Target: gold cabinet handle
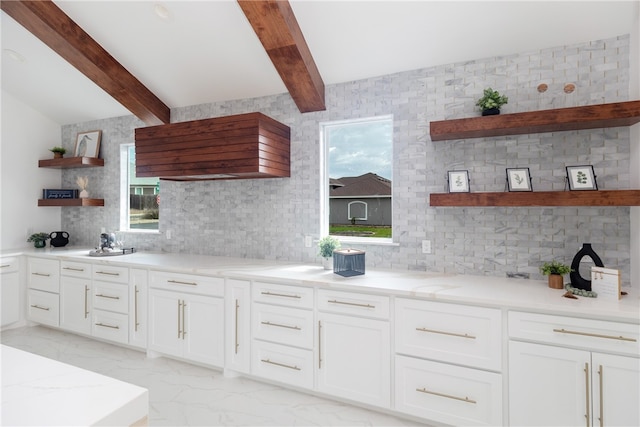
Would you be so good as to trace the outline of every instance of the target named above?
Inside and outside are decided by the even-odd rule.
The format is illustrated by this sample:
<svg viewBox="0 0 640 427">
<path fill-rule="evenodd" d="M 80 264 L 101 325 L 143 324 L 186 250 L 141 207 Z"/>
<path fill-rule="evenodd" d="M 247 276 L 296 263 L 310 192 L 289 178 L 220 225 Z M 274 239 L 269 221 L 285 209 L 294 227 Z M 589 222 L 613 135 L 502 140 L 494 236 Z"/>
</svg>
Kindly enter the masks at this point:
<svg viewBox="0 0 640 427">
<path fill-rule="evenodd" d="M 2 264 L 4 265 L 0 265 L 0 268 L 6 268 L 11 266 L 11 264 Z"/>
<path fill-rule="evenodd" d="M 297 330 L 301 330 L 301 328 L 297 326 L 292 326 L 275 323 L 274 323 L 267 321 L 262 321 L 261 324 L 268 326 L 272 326 L 277 327 L 290 329 Z"/>
<path fill-rule="evenodd" d="M 474 404 L 478 403 L 476 401 L 467 397 L 462 398 L 460 397 L 428 390 L 425 388 L 416 388 L 416 391 L 419 392 L 433 395 L 450 399 L 452 399 L 469 403 Z"/>
<path fill-rule="evenodd" d="M 34 305 L 30 305 L 30 307 L 46 311 L 49 311 L 50 309 L 51 308 L 45 307 L 40 306 L 36 304 Z"/>
<path fill-rule="evenodd" d="M 85 308 L 85 316 L 84 314 L 85 319 L 87 318 L 89 313 L 88 310 L 88 300 L 89 288 L 86 284 L 85 286 L 84 302 Z"/>
<path fill-rule="evenodd" d="M 287 294 L 275 293 L 267 291 L 262 291 L 261 294 L 263 295 L 272 296 L 283 297 L 300 299 L 302 297 L 298 295 L 293 295 Z"/>
<path fill-rule="evenodd" d="M 114 329 L 119 329 L 119 326 L 116 325 L 116 326 L 105 324 L 98 322 L 100 323 L 96 323 L 95 326 L 99 326 Z"/>
<path fill-rule="evenodd" d="M 622 336 L 618 336 L 598 334 L 567 330 L 563 328 L 559 329 L 553 329 L 554 332 L 568 334 L 578 335 L 592 337 L 608 339 L 612 339 L 624 341 L 637 342 L 637 340 L 633 338 L 630 338 Z"/>
<path fill-rule="evenodd" d="M 599 379 L 599 408 L 600 412 L 599 421 L 600 427 L 604 427 L 604 400 L 603 396 L 604 392 L 603 385 L 604 387 L 604 379 L 603 366 L 599 365 L 598 371 Z"/>
<path fill-rule="evenodd" d="M 238 354 L 239 344 L 238 334 L 238 330 L 239 326 L 238 327 L 239 309 L 239 303 L 238 299 L 235 299 L 235 354 Z"/>
<path fill-rule="evenodd" d="M 182 339 L 184 340 L 186 334 L 185 317 L 185 309 L 187 306 L 185 301 L 183 301 L 182 304 Z"/>
<path fill-rule="evenodd" d="M 33 272 L 32 275 L 40 276 L 45 277 L 50 277 L 50 274 L 45 273 Z"/>
<path fill-rule="evenodd" d="M 590 413 L 590 397 L 589 374 L 589 364 L 585 363 L 584 367 L 585 379 L 585 393 L 586 411 L 585 416 L 586 422 L 586 426 L 589 427 L 591 426 Z"/>
<path fill-rule="evenodd" d="M 180 300 L 178 300 L 177 321 L 177 329 L 178 333 L 177 338 L 180 339 L 181 337 L 181 317 L 182 305 L 182 301 Z"/>
<path fill-rule="evenodd" d="M 96 274 L 100 274 L 114 276 L 118 276 L 121 274 L 116 272 L 97 271 L 96 271 Z"/>
<path fill-rule="evenodd" d="M 199 284 L 195 282 L 189 282 L 174 280 L 167 280 L 167 283 L 174 284 L 188 285 L 192 286 L 196 286 Z"/>
<path fill-rule="evenodd" d="M 322 334 L 322 326 L 321 321 L 318 321 L 318 369 L 322 369 L 322 338 L 321 340 Z"/>
<path fill-rule="evenodd" d="M 113 296 L 101 294 L 96 294 L 96 297 L 98 297 L 110 299 L 118 300 L 121 298 L 118 296 Z"/>
<path fill-rule="evenodd" d="M 459 337 L 463 338 L 476 339 L 476 338 L 477 337 L 472 335 L 464 333 L 466 334 L 455 333 L 443 331 L 429 329 L 425 328 L 417 327 L 416 330 L 421 332 L 425 332 L 445 335 Z"/>
<path fill-rule="evenodd" d="M 300 371 L 302 369 L 294 365 L 289 365 L 271 361 L 272 360 L 266 359 L 261 359 L 261 362 L 270 364 L 278 366 L 283 367 L 294 370 Z"/>
<path fill-rule="evenodd" d="M 329 303 L 347 305 L 360 307 L 369 308 L 375 308 L 375 306 L 374 305 L 366 304 L 354 303 L 346 302 L 335 300 L 328 300 L 327 302 Z"/>
<path fill-rule="evenodd" d="M 138 331 L 139 322 L 138 319 L 138 295 L 139 291 L 137 286 L 134 286 L 134 331 Z"/>
<path fill-rule="evenodd" d="M 63 267 L 63 270 L 68 270 L 72 271 L 83 272 L 85 271 L 84 268 L 65 267 Z"/>
</svg>

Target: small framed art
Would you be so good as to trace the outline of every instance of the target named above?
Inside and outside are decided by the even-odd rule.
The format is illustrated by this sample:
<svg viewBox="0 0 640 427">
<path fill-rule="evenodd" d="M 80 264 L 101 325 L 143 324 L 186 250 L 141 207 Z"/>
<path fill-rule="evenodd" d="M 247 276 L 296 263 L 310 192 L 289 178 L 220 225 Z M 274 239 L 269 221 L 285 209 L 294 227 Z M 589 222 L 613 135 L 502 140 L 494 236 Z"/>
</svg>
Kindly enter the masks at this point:
<svg viewBox="0 0 640 427">
<path fill-rule="evenodd" d="M 74 154 L 75 157 L 93 157 L 95 158 L 99 157 L 99 152 L 101 137 L 101 130 L 93 130 L 95 131 L 81 132 L 77 134 L 75 149 Z"/>
<path fill-rule="evenodd" d="M 579 166 L 566 166 L 567 174 L 567 178 L 570 190 L 597 190 L 597 185 L 596 178 L 593 167 L 592 165 L 583 165 Z"/>
<path fill-rule="evenodd" d="M 530 174 L 529 168 L 507 168 L 506 170 L 508 191 L 512 192 L 515 191 L 532 191 L 531 179 Z"/>
<path fill-rule="evenodd" d="M 448 171 L 447 175 L 448 185 L 448 193 L 466 192 L 470 192 L 469 181 L 469 174 L 467 170 L 459 170 L 457 171 Z"/>
</svg>

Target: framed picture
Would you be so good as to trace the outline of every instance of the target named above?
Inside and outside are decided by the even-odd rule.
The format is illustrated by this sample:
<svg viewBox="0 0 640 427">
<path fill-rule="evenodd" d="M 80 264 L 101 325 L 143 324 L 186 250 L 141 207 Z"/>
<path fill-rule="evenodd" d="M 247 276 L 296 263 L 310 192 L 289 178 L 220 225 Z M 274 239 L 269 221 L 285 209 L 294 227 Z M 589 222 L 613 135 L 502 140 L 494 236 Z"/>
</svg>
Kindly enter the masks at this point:
<svg viewBox="0 0 640 427">
<path fill-rule="evenodd" d="M 592 165 L 584 165 L 580 166 L 566 166 L 567 174 L 567 178 L 570 190 L 597 190 L 596 176 Z"/>
<path fill-rule="evenodd" d="M 529 168 L 507 168 L 506 171 L 507 179 L 508 191 L 532 191 L 531 179 L 530 174 Z"/>
<path fill-rule="evenodd" d="M 467 170 L 462 170 L 460 171 L 448 171 L 447 175 L 448 185 L 448 190 L 450 193 L 461 192 L 470 192 L 469 181 L 469 174 Z"/>
<path fill-rule="evenodd" d="M 99 157 L 99 152 L 101 136 L 101 130 L 93 130 L 95 131 L 82 132 L 78 133 L 77 136 L 74 154 L 75 157 Z"/>
</svg>

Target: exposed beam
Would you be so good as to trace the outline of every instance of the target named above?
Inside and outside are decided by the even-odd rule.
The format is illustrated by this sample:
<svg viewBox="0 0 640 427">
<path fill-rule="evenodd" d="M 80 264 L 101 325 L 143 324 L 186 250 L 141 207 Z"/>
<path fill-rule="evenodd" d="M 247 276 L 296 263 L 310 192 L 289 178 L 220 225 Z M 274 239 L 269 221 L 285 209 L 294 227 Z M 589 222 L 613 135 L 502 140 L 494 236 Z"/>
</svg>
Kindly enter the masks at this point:
<svg viewBox="0 0 640 427">
<path fill-rule="evenodd" d="M 237 0 L 240 6 L 264 47 L 301 113 L 326 110 L 324 84 L 288 0 L 267 0 L 263 1 L 247 0 Z"/>
<path fill-rule="evenodd" d="M 170 122 L 170 109 L 135 77 L 130 73 L 68 16 L 50 0 L 31 1 L 15 0 L 13 1 L 0 1 L 1 9 L 52 49 L 148 125 L 166 124 Z"/>
</svg>

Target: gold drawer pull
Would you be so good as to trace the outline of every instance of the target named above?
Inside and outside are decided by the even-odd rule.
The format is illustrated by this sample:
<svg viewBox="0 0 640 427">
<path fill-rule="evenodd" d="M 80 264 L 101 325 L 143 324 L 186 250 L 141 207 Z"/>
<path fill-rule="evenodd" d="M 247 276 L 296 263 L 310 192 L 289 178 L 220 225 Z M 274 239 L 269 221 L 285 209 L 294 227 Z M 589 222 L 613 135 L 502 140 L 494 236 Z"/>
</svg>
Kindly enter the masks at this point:
<svg viewBox="0 0 640 427">
<path fill-rule="evenodd" d="M 119 326 L 108 325 L 106 324 L 101 323 L 97 323 L 94 325 L 99 326 L 114 329 L 119 329 Z"/>
<path fill-rule="evenodd" d="M 328 300 L 328 303 L 338 304 L 354 306 L 368 308 L 375 308 L 375 306 L 374 305 L 366 304 L 354 303 L 346 302 L 335 300 Z"/>
<path fill-rule="evenodd" d="M 0 268 L 4 268 L 11 267 L 11 264 L 2 264 L 4 265 L 0 265 Z"/>
<path fill-rule="evenodd" d="M 463 398 L 451 395 L 436 392 L 428 390 L 424 388 L 421 389 L 417 388 L 416 391 L 419 392 L 438 396 L 442 397 L 461 401 L 469 403 L 475 404 L 478 402 L 467 397 Z"/>
<path fill-rule="evenodd" d="M 421 332 L 425 332 L 439 334 L 447 335 L 452 336 L 459 337 L 463 338 L 476 339 L 476 336 L 470 335 L 465 333 L 465 334 L 454 333 L 450 332 L 441 331 L 418 327 L 416 330 Z"/>
<path fill-rule="evenodd" d="M 196 286 L 199 285 L 195 282 L 187 282 L 175 280 L 169 280 L 166 282 L 174 284 L 190 285 L 192 286 Z"/>
<path fill-rule="evenodd" d="M 96 297 L 108 298 L 109 299 L 119 300 L 121 298 L 117 296 L 112 296 L 101 294 L 96 294 Z"/>
<path fill-rule="evenodd" d="M 32 308 L 34 308 L 42 310 L 48 311 L 51 309 L 47 307 L 42 307 L 38 305 L 31 305 Z"/>
<path fill-rule="evenodd" d="M 294 366 L 289 365 L 271 361 L 268 359 L 261 359 L 262 362 L 278 366 L 299 371 L 302 369 L 298 367 L 294 365 Z"/>
<path fill-rule="evenodd" d="M 274 323 L 272 323 L 268 321 L 263 321 L 260 323 L 264 325 L 271 326 L 285 328 L 297 330 L 301 330 L 301 328 L 297 326 L 292 326 Z"/>
<path fill-rule="evenodd" d="M 563 328 L 559 329 L 553 329 L 554 332 L 569 334 L 585 336 L 592 337 L 608 339 L 612 339 L 624 341 L 637 342 L 637 340 L 633 338 L 629 338 L 622 336 L 617 336 L 598 334 L 575 331 L 567 330 Z"/>
<path fill-rule="evenodd" d="M 31 274 L 33 275 L 45 277 L 50 277 L 50 274 L 34 272 L 34 273 Z"/>
<path fill-rule="evenodd" d="M 121 273 L 114 272 L 96 271 L 96 274 L 100 274 L 114 276 L 119 276 L 120 274 Z"/>
<path fill-rule="evenodd" d="M 281 297 L 294 298 L 300 299 L 301 297 L 302 296 L 296 295 L 290 295 L 286 294 L 274 293 L 267 291 L 262 291 L 261 294 L 264 295 Z"/>
<path fill-rule="evenodd" d="M 82 272 L 86 271 L 84 269 L 84 268 L 65 267 L 63 267 L 63 270 L 68 270 Z"/>
</svg>

